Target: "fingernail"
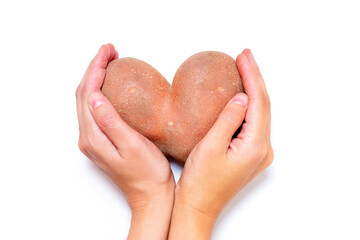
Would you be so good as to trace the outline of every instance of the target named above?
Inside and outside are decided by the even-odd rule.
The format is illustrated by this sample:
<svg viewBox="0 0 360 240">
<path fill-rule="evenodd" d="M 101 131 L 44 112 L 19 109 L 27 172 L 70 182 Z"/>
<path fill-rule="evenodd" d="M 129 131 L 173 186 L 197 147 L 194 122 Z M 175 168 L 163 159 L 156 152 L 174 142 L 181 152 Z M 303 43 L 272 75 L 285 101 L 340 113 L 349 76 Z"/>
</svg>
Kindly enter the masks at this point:
<svg viewBox="0 0 360 240">
<path fill-rule="evenodd" d="M 96 93 L 92 93 L 94 94 L 90 95 L 89 104 L 92 111 L 96 109 L 98 107 L 104 103 L 104 99 L 103 98 L 100 94 Z"/>
<path fill-rule="evenodd" d="M 234 96 L 231 102 L 237 104 L 241 105 L 245 107 L 246 106 L 248 102 L 247 97 L 243 94 L 238 94 Z"/>
<path fill-rule="evenodd" d="M 245 60 L 246 63 L 249 63 L 249 60 L 245 53 L 241 53 L 241 57 Z"/>
</svg>

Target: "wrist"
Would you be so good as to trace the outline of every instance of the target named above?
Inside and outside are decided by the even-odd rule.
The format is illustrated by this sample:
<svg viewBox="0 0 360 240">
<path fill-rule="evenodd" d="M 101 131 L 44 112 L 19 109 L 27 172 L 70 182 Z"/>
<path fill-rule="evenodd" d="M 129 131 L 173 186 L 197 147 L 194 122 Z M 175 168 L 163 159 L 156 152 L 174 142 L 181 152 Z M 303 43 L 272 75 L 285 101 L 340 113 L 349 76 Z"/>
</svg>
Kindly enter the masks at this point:
<svg viewBox="0 0 360 240">
<path fill-rule="evenodd" d="M 136 208 L 132 207 L 132 214 L 131 225 L 130 230 L 128 235 L 128 239 L 134 239 L 139 240 L 144 239 L 148 240 L 157 239 L 155 240 L 167 239 L 169 230 L 171 215 L 173 207 L 174 201 L 174 191 L 163 191 L 159 192 L 149 200 L 148 198 L 142 205 L 138 203 Z"/>
<path fill-rule="evenodd" d="M 205 211 L 188 201 L 181 192 L 177 191 L 175 197 L 175 201 L 171 221 L 170 231 L 169 235 L 169 239 L 173 240 L 180 239 L 199 239 L 199 240 L 211 238 L 212 231 L 217 219 L 218 215 L 209 214 L 207 211 Z"/>
<path fill-rule="evenodd" d="M 139 187 L 137 186 L 132 186 L 132 189 L 137 189 L 125 193 L 127 201 L 132 212 L 133 217 L 138 215 L 141 216 L 149 215 L 155 210 L 162 207 L 166 209 L 169 208 L 171 213 L 174 202 L 175 196 L 174 197 L 175 187 L 175 183 L 165 183 L 163 184 L 157 184 L 155 185 L 151 184 L 144 186 Z"/>
</svg>

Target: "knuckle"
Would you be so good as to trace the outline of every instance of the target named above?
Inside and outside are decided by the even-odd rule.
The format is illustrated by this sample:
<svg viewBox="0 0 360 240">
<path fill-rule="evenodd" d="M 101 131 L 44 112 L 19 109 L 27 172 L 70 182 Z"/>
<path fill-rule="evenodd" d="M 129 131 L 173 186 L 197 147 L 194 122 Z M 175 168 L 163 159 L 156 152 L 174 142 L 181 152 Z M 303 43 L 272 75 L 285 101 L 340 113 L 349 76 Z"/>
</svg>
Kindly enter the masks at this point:
<svg viewBox="0 0 360 240">
<path fill-rule="evenodd" d="M 266 141 L 264 140 L 256 140 L 252 145 L 252 150 L 251 148 L 252 155 L 252 159 L 254 159 L 254 161 L 262 161 L 266 158 L 268 150 L 267 148 Z"/>
<path fill-rule="evenodd" d="M 87 94 L 91 92 L 91 90 L 87 84 L 84 84 L 84 87 L 83 85 L 80 92 L 80 96 L 85 95 L 83 94 Z"/>
<path fill-rule="evenodd" d="M 268 150 L 266 162 L 266 167 L 270 166 L 273 162 L 274 158 L 274 155 L 273 148 L 270 146 Z"/>
<path fill-rule="evenodd" d="M 116 127 L 117 125 L 117 121 L 116 116 L 112 113 L 105 113 L 99 120 L 99 124 L 101 128 L 106 129 L 112 129 Z"/>
<path fill-rule="evenodd" d="M 79 137 L 78 145 L 80 150 L 85 154 L 88 152 L 93 152 L 94 148 L 93 149 L 93 145 L 90 139 L 86 137 L 81 137 L 80 139 Z"/>
<path fill-rule="evenodd" d="M 268 97 L 267 94 L 261 94 L 259 97 L 260 101 L 264 104 L 267 105 L 269 100 L 268 101 Z"/>
<path fill-rule="evenodd" d="M 262 145 L 258 147 L 257 155 L 256 155 L 259 160 L 262 160 L 266 158 L 267 153 L 267 149 L 266 144 L 262 144 Z"/>
<path fill-rule="evenodd" d="M 264 162 L 264 169 L 269 167 L 272 163 L 273 161 L 273 159 L 269 158 L 267 158 Z"/>
<path fill-rule="evenodd" d="M 230 125 L 238 124 L 240 118 L 239 115 L 232 111 L 228 111 L 225 116 L 224 119 L 227 123 L 232 124 Z"/>
<path fill-rule="evenodd" d="M 144 153 L 141 151 L 139 151 L 139 146 L 144 146 L 144 145 L 148 147 L 151 144 L 146 143 L 139 139 L 135 137 L 131 139 L 127 139 L 127 141 L 122 144 L 122 148 L 124 151 L 125 152 L 132 155 L 133 156 L 142 156 L 140 155 Z"/>
<path fill-rule="evenodd" d="M 261 151 L 260 149 L 258 153 L 259 155 L 257 156 L 260 161 L 262 161 L 263 167 L 264 169 L 268 167 L 272 164 L 274 159 L 274 155 L 273 151 L 272 146 L 265 145 L 265 146 Z"/>
<path fill-rule="evenodd" d="M 84 153 L 89 147 L 89 143 L 87 141 L 86 142 L 84 138 L 80 138 L 78 142 L 79 147 L 82 152 Z"/>
<path fill-rule="evenodd" d="M 85 148 L 83 143 L 80 137 L 78 141 L 78 146 L 81 152 L 85 154 Z"/>
<path fill-rule="evenodd" d="M 84 96 L 85 96 L 86 93 L 89 92 L 89 87 L 86 85 L 79 85 L 76 90 L 75 93 L 75 94 L 77 97 L 82 98 Z"/>
</svg>

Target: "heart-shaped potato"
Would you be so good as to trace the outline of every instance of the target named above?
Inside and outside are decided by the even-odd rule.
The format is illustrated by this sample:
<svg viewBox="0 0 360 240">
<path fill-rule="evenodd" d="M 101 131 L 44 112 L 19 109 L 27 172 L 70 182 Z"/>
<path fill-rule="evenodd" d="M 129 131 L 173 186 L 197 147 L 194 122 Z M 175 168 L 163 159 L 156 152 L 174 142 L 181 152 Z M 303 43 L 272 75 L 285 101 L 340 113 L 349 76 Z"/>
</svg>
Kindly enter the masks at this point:
<svg viewBox="0 0 360 240">
<path fill-rule="evenodd" d="M 186 60 L 178 69 L 171 86 L 167 81 L 156 69 L 143 61 L 132 58 L 122 58 L 110 62 L 106 70 L 106 75 L 102 89 L 103 94 L 108 98 L 123 119 L 133 128 L 153 142 L 166 156 L 184 162 L 193 148 L 205 135 L 212 126 L 228 101 L 238 92 L 243 92 L 240 76 L 233 58 L 221 52 L 207 51 L 195 54 Z"/>
</svg>

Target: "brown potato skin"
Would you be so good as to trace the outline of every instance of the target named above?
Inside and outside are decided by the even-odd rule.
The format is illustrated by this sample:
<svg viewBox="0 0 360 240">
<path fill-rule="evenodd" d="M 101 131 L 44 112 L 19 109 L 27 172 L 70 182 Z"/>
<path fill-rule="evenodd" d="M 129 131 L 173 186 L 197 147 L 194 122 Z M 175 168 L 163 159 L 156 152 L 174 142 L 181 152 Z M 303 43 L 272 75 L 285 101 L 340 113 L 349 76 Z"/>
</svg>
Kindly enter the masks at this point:
<svg viewBox="0 0 360 240">
<path fill-rule="evenodd" d="M 205 135 L 214 123 L 227 102 L 238 92 L 244 92 L 239 74 L 234 59 L 224 53 L 213 51 L 207 51 L 195 54 L 186 60 L 178 69 L 171 86 L 167 81 L 158 71 L 148 64 L 140 60 L 132 58 L 122 58 L 110 62 L 106 70 L 106 75 L 102 89 L 103 94 L 109 99 L 124 121 L 157 145 L 164 154 L 184 163 L 193 148 Z"/>
</svg>

